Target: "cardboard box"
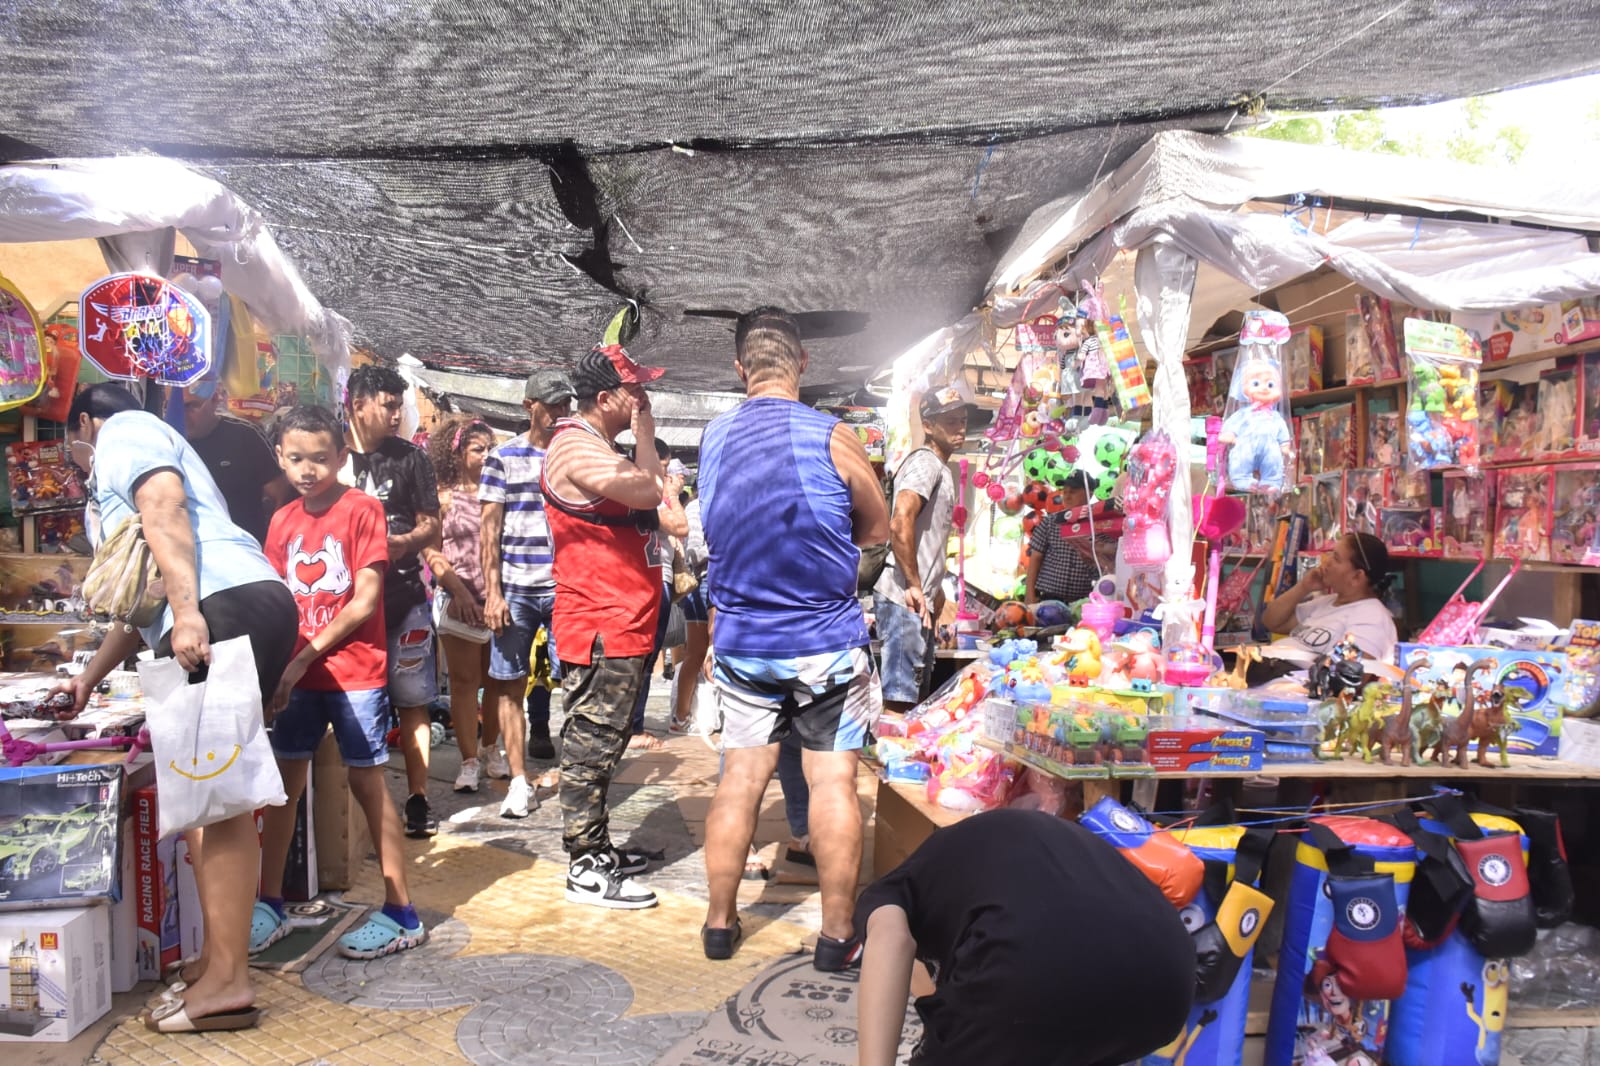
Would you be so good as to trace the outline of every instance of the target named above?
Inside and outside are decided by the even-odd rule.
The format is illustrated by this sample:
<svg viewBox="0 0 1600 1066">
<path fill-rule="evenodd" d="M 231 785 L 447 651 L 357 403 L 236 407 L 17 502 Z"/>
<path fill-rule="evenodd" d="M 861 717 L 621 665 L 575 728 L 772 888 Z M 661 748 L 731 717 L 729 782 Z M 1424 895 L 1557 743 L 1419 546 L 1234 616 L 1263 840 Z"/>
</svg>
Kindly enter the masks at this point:
<svg viewBox="0 0 1600 1066">
<path fill-rule="evenodd" d="M 1296 396 L 1322 389 L 1324 377 L 1324 333 L 1321 326 L 1315 324 L 1293 331 L 1285 351 L 1288 362 L 1289 387 L 1291 394 Z"/>
<path fill-rule="evenodd" d="M 1262 768 L 1265 735 L 1257 730 L 1240 728 L 1230 723 L 1207 717 L 1153 719 L 1147 741 L 1152 765 L 1159 771 L 1202 772 L 1212 770 L 1236 770 L 1257 771 Z"/>
<path fill-rule="evenodd" d="M 120 897 L 122 768 L 116 765 L 64 765 L 45 767 L 0 768 L 0 909 L 15 909 L 116 899 Z"/>
<path fill-rule="evenodd" d="M 1559 741 L 1558 755 L 1564 761 L 1594 767 L 1600 767 L 1600 722 L 1588 719 L 1573 718 L 1564 721 Z"/>
<path fill-rule="evenodd" d="M 1562 313 L 1560 335 L 1560 344 L 1572 344 L 1600 336 L 1600 298 L 1590 298 L 1561 302 Z"/>
<path fill-rule="evenodd" d="M 355 872 L 371 851 L 371 840 L 363 812 L 350 793 L 347 771 L 340 758 L 334 739 L 330 731 L 319 745 L 313 763 L 311 776 L 316 781 L 315 800 L 311 806 L 319 887 L 323 891 L 346 890 L 351 887 Z"/>
<path fill-rule="evenodd" d="M 173 836 L 173 863 L 176 873 L 176 908 L 179 937 L 179 958 L 187 958 L 200 954 L 204 944 L 204 918 L 199 899 L 193 863 L 187 841 L 180 833 Z"/>
<path fill-rule="evenodd" d="M 137 789 L 133 796 L 134 881 L 133 892 L 135 904 L 137 971 L 139 980 L 158 980 L 165 966 L 180 960 L 180 935 L 174 837 L 159 838 L 156 788 L 152 785 Z"/>
<path fill-rule="evenodd" d="M 1565 709 L 1571 704 L 1567 689 L 1567 655 L 1563 652 L 1528 651 L 1485 647 L 1439 647 L 1401 642 L 1397 647 L 1397 663 L 1402 670 L 1408 668 L 1419 654 L 1427 654 L 1430 664 L 1416 672 L 1415 683 L 1419 692 L 1442 680 L 1458 691 L 1465 670 L 1478 660 L 1491 659 L 1497 664 L 1492 671 L 1480 671 L 1477 680 L 1480 686 L 1487 684 L 1515 685 L 1528 695 L 1521 707 L 1510 716 L 1514 729 L 1507 746 L 1508 753 L 1552 757 L 1559 751 Z"/>
<path fill-rule="evenodd" d="M 1450 322 L 1477 334 L 1483 346 L 1485 363 L 1491 363 L 1522 355 L 1549 350 L 1563 344 L 1563 312 L 1560 304 L 1547 304 L 1521 310 L 1496 312 L 1455 312 L 1450 315 Z"/>
<path fill-rule="evenodd" d="M 120 899 L 109 907 L 110 936 L 109 941 L 109 962 L 111 989 L 114 994 L 131 990 L 139 980 L 138 953 L 138 927 L 135 885 L 136 881 L 135 863 L 134 818 L 124 818 L 122 829 L 121 880 L 124 887 Z"/>
<path fill-rule="evenodd" d="M 107 1013 L 111 1004 L 109 907 L 86 907 L 0 914 L 0 965 L 5 969 L 0 988 L 0 1041 L 65 1042 Z"/>
</svg>

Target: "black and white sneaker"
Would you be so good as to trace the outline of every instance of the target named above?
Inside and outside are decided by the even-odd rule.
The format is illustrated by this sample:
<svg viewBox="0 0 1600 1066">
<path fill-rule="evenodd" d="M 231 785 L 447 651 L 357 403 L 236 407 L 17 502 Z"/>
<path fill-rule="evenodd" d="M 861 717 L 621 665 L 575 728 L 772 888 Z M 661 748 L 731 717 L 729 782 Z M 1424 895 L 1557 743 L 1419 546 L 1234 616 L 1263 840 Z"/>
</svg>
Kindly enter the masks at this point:
<svg viewBox="0 0 1600 1066">
<path fill-rule="evenodd" d="M 585 854 L 571 863 L 566 882 L 566 899 L 570 902 L 594 905 L 614 909 L 643 909 L 657 905 L 658 899 L 652 891 L 634 882 L 620 870 L 615 851 Z"/>
<path fill-rule="evenodd" d="M 615 860 L 618 872 L 624 876 L 630 876 L 646 871 L 652 859 L 650 855 L 636 850 L 612 847 L 611 854 Z"/>
</svg>

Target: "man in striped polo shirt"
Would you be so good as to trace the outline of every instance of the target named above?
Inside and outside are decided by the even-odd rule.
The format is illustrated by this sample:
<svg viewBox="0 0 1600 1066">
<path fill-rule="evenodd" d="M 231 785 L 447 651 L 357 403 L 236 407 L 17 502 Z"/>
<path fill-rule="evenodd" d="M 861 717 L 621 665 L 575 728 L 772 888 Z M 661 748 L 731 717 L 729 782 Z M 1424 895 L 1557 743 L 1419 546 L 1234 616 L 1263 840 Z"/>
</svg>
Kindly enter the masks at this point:
<svg viewBox="0 0 1600 1066">
<path fill-rule="evenodd" d="M 484 461 L 480 484 L 482 563 L 486 589 L 485 624 L 494 631 L 485 696 L 496 704 L 511 780 L 500 814 L 505 817 L 524 818 L 537 803 L 525 773 L 525 723 L 523 707 L 533 641 L 540 625 L 550 626 L 554 601 L 553 554 L 540 486 L 543 465 L 554 422 L 568 414 L 575 391 L 567 374 L 558 370 L 537 370 L 527 378 L 523 406 L 529 417 L 529 430 L 495 448 Z M 543 722 L 533 722 L 535 745 L 552 752 L 547 712 Z M 551 657 L 556 658 L 552 639 Z"/>
</svg>

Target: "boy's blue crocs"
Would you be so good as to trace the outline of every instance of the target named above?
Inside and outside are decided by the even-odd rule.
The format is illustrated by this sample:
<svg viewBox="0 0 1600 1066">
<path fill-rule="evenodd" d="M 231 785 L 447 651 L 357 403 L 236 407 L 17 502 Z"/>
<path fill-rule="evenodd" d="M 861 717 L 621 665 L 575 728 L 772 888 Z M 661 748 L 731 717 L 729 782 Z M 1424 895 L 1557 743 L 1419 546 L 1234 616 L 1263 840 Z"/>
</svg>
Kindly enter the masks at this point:
<svg viewBox="0 0 1600 1066">
<path fill-rule="evenodd" d="M 291 930 L 287 921 L 269 904 L 257 900 L 253 908 L 250 934 L 249 955 L 256 955 L 287 935 Z"/>
<path fill-rule="evenodd" d="M 409 930 L 380 911 L 374 911 L 363 925 L 339 938 L 338 949 L 341 955 L 355 959 L 372 959 L 385 956 L 420 945 L 426 941 L 427 933 L 421 922 Z"/>
</svg>

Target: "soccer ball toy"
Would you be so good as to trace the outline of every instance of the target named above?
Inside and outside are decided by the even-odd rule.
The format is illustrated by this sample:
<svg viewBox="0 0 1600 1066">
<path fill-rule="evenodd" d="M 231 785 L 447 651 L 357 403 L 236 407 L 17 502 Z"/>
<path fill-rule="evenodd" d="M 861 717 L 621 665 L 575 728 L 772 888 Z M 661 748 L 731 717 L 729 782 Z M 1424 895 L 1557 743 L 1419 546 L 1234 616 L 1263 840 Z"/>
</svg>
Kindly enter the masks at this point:
<svg viewBox="0 0 1600 1066">
<path fill-rule="evenodd" d="M 1041 447 L 1032 449 L 1025 455 L 1022 466 L 1025 476 L 1032 481 L 1042 481 L 1047 480 L 1046 475 L 1050 459 L 1060 460 L 1060 456 Z"/>
<path fill-rule="evenodd" d="M 1113 473 L 1120 470 L 1129 449 L 1127 440 L 1122 435 L 1106 435 L 1096 442 L 1094 450 L 1095 459 L 1104 467 Z"/>
<path fill-rule="evenodd" d="M 1044 510 L 1051 494 L 1050 488 L 1043 481 L 1029 481 L 1022 493 L 1022 501 L 1025 506 L 1035 510 Z"/>
</svg>

